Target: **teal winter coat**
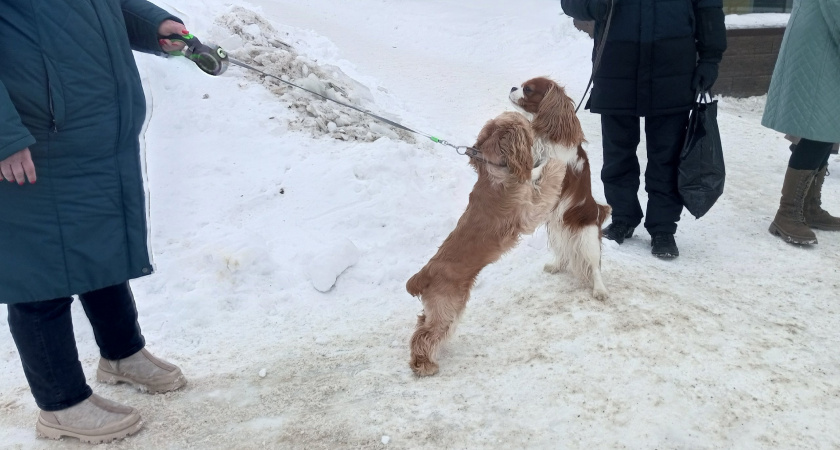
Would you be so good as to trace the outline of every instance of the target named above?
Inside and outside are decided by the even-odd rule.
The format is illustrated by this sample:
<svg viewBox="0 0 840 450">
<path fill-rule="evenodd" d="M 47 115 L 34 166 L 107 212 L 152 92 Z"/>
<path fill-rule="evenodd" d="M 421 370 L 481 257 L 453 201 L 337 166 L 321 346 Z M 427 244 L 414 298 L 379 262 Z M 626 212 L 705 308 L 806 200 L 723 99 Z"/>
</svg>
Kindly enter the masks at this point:
<svg viewBox="0 0 840 450">
<path fill-rule="evenodd" d="M 780 132 L 822 142 L 840 142 L 840 0 L 795 0 L 770 85 L 762 125 Z"/>
<path fill-rule="evenodd" d="M 147 241 L 146 202 L 138 137 L 145 117 L 145 96 L 131 49 L 160 53 L 157 30 L 162 21 L 176 18 L 146 0 L 0 0 L 0 161 L 28 146 L 37 172 L 37 183 L 22 186 L 6 181 L 0 182 L 0 303 L 14 303 L 46 300 L 88 292 L 148 274 L 152 271 Z"/>
</svg>

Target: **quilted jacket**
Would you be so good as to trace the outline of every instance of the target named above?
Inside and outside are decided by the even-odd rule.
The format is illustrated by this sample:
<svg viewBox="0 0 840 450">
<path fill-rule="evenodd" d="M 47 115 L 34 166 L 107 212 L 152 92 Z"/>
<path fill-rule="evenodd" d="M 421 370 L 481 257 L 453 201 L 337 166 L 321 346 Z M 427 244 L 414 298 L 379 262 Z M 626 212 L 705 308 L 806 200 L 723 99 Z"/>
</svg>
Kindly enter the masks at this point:
<svg viewBox="0 0 840 450">
<path fill-rule="evenodd" d="M 593 87 L 588 108 L 595 113 L 603 114 L 648 116 L 688 111 L 694 103 L 692 80 L 698 60 L 715 64 L 719 63 L 726 48 L 726 36 L 722 0 L 614 0 L 614 11 L 599 67 L 594 75 Z M 610 0 L 561 0 L 561 6 L 567 15 L 582 21 L 595 21 L 595 49 L 599 45 L 605 33 Z"/>
<path fill-rule="evenodd" d="M 38 174 L 37 183 L 21 186 L 5 181 L 0 186 L 0 303 L 16 303 L 53 299 L 98 289 L 151 273 L 152 269 L 147 242 L 146 207 L 138 136 L 145 118 L 145 97 L 131 48 L 160 53 L 157 30 L 163 19 L 177 19 L 146 0 L 2 0 L 0 8 L 0 161 L 28 146 Z"/>
<path fill-rule="evenodd" d="M 761 124 L 780 132 L 822 142 L 840 142 L 840 0 L 795 0 L 773 75 Z"/>
</svg>

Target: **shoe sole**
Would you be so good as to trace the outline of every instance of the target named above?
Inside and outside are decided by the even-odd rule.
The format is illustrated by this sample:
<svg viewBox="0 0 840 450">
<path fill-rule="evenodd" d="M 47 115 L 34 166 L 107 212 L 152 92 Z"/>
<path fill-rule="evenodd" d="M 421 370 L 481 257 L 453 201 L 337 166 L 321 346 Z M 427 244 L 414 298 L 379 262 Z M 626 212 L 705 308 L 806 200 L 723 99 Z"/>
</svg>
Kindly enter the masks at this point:
<svg viewBox="0 0 840 450">
<path fill-rule="evenodd" d="M 165 385 L 154 387 L 136 382 L 136 381 L 118 374 L 107 372 L 98 367 L 96 377 L 98 382 L 111 385 L 114 385 L 122 383 L 128 384 L 136 388 L 142 392 L 152 394 L 160 394 L 177 390 L 184 386 L 187 383 L 185 377 L 181 374 L 173 381 Z"/>
<path fill-rule="evenodd" d="M 816 224 L 808 224 L 809 228 L 816 229 L 826 231 L 840 231 L 840 227 L 831 226 L 827 226 Z"/>
<path fill-rule="evenodd" d="M 679 255 L 679 253 L 675 254 L 669 253 L 651 253 L 656 257 L 660 259 L 669 260 L 676 259 Z"/>
<path fill-rule="evenodd" d="M 783 240 L 788 243 L 799 245 L 812 245 L 818 243 L 816 238 L 800 238 L 789 235 L 783 232 L 775 223 L 771 223 L 768 231 L 772 234 L 779 237 Z"/>
<path fill-rule="evenodd" d="M 41 438 L 53 440 L 60 440 L 65 437 L 77 438 L 82 442 L 93 444 L 108 443 L 117 440 L 125 438 L 138 432 L 143 427 L 143 422 L 139 414 L 135 422 L 120 430 L 111 433 L 100 435 L 91 435 L 80 432 L 58 428 L 42 421 L 40 417 L 36 425 L 37 436 Z"/>
</svg>

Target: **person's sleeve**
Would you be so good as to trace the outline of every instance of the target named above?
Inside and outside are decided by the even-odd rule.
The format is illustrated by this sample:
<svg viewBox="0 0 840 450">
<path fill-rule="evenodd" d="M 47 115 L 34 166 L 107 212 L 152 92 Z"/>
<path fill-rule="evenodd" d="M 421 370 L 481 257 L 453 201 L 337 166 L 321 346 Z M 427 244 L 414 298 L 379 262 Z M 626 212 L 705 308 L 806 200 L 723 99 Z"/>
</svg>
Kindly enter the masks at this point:
<svg viewBox="0 0 840 450">
<path fill-rule="evenodd" d="M 561 7 L 566 15 L 570 16 L 575 19 L 582 21 L 604 21 L 609 11 L 610 0 L 561 0 Z"/>
<path fill-rule="evenodd" d="M 695 3 L 695 12 L 696 24 L 695 37 L 697 44 L 697 49 L 700 62 L 714 63 L 716 64 L 720 62 L 727 47 L 725 17 L 721 0 L 697 0 Z"/>
<path fill-rule="evenodd" d="M 30 146 L 35 143 L 35 139 L 21 121 L 20 116 L 15 107 L 12 103 L 4 84 L 0 80 L 0 161 L 4 160 L 10 156 Z"/>
<path fill-rule="evenodd" d="M 158 32 L 158 28 L 163 21 L 169 19 L 183 24 L 182 20 L 157 6 L 145 0 L 121 0 L 121 5 L 128 35 L 133 50 L 149 53 L 161 54 L 165 54 L 160 48 Z"/>
<path fill-rule="evenodd" d="M 818 1 L 822 14 L 826 21 L 831 34 L 834 41 L 837 46 L 840 47 L 840 0 L 818 0 Z"/>
</svg>

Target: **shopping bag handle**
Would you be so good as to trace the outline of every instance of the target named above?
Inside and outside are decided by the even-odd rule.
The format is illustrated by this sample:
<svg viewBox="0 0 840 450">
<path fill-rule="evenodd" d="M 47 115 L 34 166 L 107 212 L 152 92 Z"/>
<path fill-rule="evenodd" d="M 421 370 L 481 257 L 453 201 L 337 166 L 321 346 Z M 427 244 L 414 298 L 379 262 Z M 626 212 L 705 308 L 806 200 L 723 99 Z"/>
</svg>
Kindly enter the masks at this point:
<svg viewBox="0 0 840 450">
<path fill-rule="evenodd" d="M 709 104 L 712 97 L 710 90 L 705 91 L 699 89 L 695 91 L 694 104 L 689 112 L 689 118 L 686 129 L 681 155 L 685 150 L 689 142 L 689 139 L 697 125 L 697 113 L 701 104 Z"/>
<path fill-rule="evenodd" d="M 702 103 L 706 104 L 710 103 L 713 96 L 710 90 L 701 90 L 699 89 L 695 91 L 695 103 Z"/>
</svg>

